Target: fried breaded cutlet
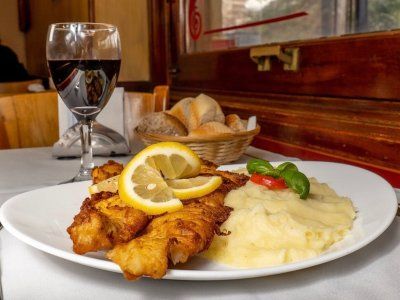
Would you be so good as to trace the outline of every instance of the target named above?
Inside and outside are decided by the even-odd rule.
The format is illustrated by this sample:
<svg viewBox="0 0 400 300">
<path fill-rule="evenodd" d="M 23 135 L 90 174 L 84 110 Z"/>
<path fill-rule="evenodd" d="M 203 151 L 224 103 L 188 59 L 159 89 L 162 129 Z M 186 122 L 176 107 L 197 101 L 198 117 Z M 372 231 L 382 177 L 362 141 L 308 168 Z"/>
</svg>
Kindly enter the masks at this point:
<svg viewBox="0 0 400 300">
<path fill-rule="evenodd" d="M 155 279 L 161 278 L 166 274 L 169 260 L 173 264 L 182 263 L 186 262 L 189 258 L 207 249 L 211 243 L 215 233 L 219 233 L 219 227 L 228 217 L 231 210 L 229 207 L 216 205 L 218 206 L 213 207 L 203 203 L 192 203 L 184 206 L 181 210 L 172 213 L 168 213 L 153 220 L 146 228 L 142 235 L 125 244 L 116 245 L 106 256 L 113 261 L 118 264 L 123 271 L 126 278 L 130 280 L 136 279 L 142 276 L 149 276 Z"/>
<path fill-rule="evenodd" d="M 249 177 L 245 175 L 227 171 L 223 171 L 217 170 L 218 166 L 210 162 L 206 161 L 202 161 L 201 171 L 199 175 L 204 176 L 221 176 L 223 182 L 217 190 L 210 194 L 203 197 L 191 199 L 184 203 L 196 202 L 200 202 L 205 203 L 212 206 L 219 205 L 223 205 L 225 196 L 232 190 L 240 187 L 245 185 L 249 179 Z"/>
<path fill-rule="evenodd" d="M 127 206 L 121 201 L 118 195 L 105 192 L 93 195 L 84 201 L 79 214 L 75 216 L 73 224 L 67 230 L 74 244 L 73 248 L 76 253 L 82 254 L 92 251 L 113 249 L 107 253 L 107 257 L 119 265 L 127 279 L 135 279 L 145 275 L 154 278 L 160 278 L 165 275 L 169 264 L 185 263 L 190 257 L 208 249 L 215 234 L 220 234 L 219 227 L 229 216 L 231 208 L 224 206 L 224 198 L 228 192 L 245 184 L 249 180 L 247 176 L 229 172 L 216 170 L 217 166 L 206 161 L 202 167 L 200 175 L 205 176 L 217 175 L 222 177 L 223 182 L 217 190 L 205 196 L 185 201 L 182 209 L 172 213 L 167 213 L 160 216 L 148 216 L 143 212 Z M 95 168 L 92 174 L 94 184 L 122 173 L 123 166 L 110 160 L 107 164 Z"/>
<path fill-rule="evenodd" d="M 92 172 L 92 176 L 93 184 L 96 184 L 102 181 L 107 179 L 118 175 L 121 174 L 121 173 L 123 169 L 123 165 L 116 162 L 112 160 L 109 160 L 106 164 L 97 167 L 97 166 L 93 168 Z"/>
<path fill-rule="evenodd" d="M 80 254 L 102 250 L 109 250 L 116 244 L 130 241 L 141 231 L 145 228 L 149 221 L 149 217 L 143 212 L 128 206 L 120 199 L 117 193 L 102 192 L 85 199 L 78 214 L 74 218 L 73 223 L 69 226 L 67 230 L 73 243 L 73 251 Z M 93 169 L 92 174 L 93 183 L 97 183 L 120 174 L 123 169 L 123 165 L 111 160 L 105 164 Z"/>
<path fill-rule="evenodd" d="M 225 171 L 217 170 L 218 166 L 212 162 L 206 161 L 203 160 L 202 163 L 200 171 L 200 175 L 205 176 L 205 175 L 216 176 L 221 176 L 224 181 L 224 183 L 230 185 L 235 185 L 231 189 L 239 187 L 244 185 L 249 179 L 249 177 L 243 174 L 234 173 L 234 172 Z"/>
<path fill-rule="evenodd" d="M 183 263 L 193 256 L 208 249 L 215 234 L 220 234 L 219 227 L 229 216 L 231 208 L 224 206 L 224 198 L 229 191 L 245 184 L 249 180 L 247 176 L 229 172 L 217 171 L 211 166 L 206 173 L 202 172 L 201 175 L 218 175 L 223 177 L 223 182 L 217 190 L 205 196 L 190 200 L 184 202 L 184 207 L 179 211 L 163 215 L 152 220 L 143 232 L 141 236 L 127 243 L 117 245 L 105 255 L 120 266 L 126 278 L 130 280 L 136 279 L 142 276 L 149 276 L 156 279 L 162 278 L 165 275 L 168 268 L 168 261 L 174 265 L 178 263 Z"/>
<path fill-rule="evenodd" d="M 73 223 L 69 226 L 67 230 L 73 243 L 73 252 L 80 254 L 84 254 L 88 252 L 111 249 L 114 245 L 132 240 L 139 232 L 145 228 L 149 221 L 148 215 L 141 211 L 130 207 L 120 200 L 119 195 L 106 192 L 102 192 L 85 199 L 78 214 L 74 218 Z"/>
</svg>

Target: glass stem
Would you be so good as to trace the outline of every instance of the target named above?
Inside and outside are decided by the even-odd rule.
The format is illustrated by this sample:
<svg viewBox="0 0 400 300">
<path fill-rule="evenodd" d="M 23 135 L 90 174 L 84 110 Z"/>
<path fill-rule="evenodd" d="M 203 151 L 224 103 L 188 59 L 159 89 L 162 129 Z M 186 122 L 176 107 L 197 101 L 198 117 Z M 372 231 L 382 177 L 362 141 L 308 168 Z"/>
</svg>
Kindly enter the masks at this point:
<svg viewBox="0 0 400 300">
<path fill-rule="evenodd" d="M 91 142 L 92 127 L 93 123 L 91 120 L 82 120 L 80 129 L 81 145 L 81 165 L 80 170 L 78 176 L 85 178 L 90 179 L 91 173 L 94 166 L 93 158 L 93 154 Z"/>
</svg>

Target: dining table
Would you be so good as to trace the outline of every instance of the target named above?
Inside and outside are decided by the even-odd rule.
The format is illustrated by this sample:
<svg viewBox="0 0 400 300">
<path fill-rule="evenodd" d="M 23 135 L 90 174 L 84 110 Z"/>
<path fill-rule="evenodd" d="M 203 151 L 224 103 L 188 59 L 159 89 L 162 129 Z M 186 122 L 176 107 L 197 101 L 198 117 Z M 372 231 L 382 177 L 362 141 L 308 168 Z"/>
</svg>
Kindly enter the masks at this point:
<svg viewBox="0 0 400 300">
<path fill-rule="evenodd" d="M 13 236 L 5 229 L 0 230 L 0 253 L 1 283 L 3 299 L 67 299 L 215 299 L 391 299 L 400 299 L 400 221 L 397 216 L 387 230 L 378 238 L 360 250 L 339 259 L 313 267 L 283 274 L 250 279 L 219 281 L 189 281 L 141 279 L 136 281 L 128 281 L 120 274 L 97 269 L 71 262 L 43 252 L 25 244 Z M 79 159 L 59 159 L 52 157 L 52 147 L 0 150 L 0 205 L 17 194 L 43 187 L 55 185 L 74 176 L 79 164 Z M 255 148 L 250 146 L 237 163 L 242 163 L 251 157 L 256 157 L 274 161 L 298 160 L 295 158 Z M 110 159 L 123 163 L 128 162 L 132 156 L 95 157 L 95 164 L 99 165 Z M 400 192 L 396 189 L 397 199 L 400 200 Z"/>
</svg>

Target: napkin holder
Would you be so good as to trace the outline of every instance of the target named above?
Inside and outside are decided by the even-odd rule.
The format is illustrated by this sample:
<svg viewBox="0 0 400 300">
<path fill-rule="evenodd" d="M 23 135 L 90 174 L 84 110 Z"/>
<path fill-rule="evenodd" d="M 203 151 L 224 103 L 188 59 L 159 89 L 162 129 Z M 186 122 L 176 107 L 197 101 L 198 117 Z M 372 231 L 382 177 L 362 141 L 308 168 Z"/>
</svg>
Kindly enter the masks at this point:
<svg viewBox="0 0 400 300">
<path fill-rule="evenodd" d="M 100 156 L 106 156 L 125 155 L 129 153 L 129 149 L 123 136 L 122 136 L 117 132 L 95 121 L 93 124 L 92 137 L 91 135 L 93 155 Z M 80 123 L 77 123 L 69 128 L 53 146 L 53 156 L 61 158 L 62 157 L 81 157 Z"/>
<path fill-rule="evenodd" d="M 125 155 L 131 153 L 124 137 L 123 99 L 124 93 L 124 88 L 116 88 L 113 93 L 110 100 L 98 117 L 93 123 L 92 134 L 92 143 L 93 155 L 100 156 L 104 156 Z M 80 125 L 73 115 L 68 109 L 59 96 L 58 102 L 60 139 L 53 145 L 53 156 L 60 158 L 65 157 L 81 157 Z M 121 116 L 119 119 L 114 116 Z"/>
</svg>

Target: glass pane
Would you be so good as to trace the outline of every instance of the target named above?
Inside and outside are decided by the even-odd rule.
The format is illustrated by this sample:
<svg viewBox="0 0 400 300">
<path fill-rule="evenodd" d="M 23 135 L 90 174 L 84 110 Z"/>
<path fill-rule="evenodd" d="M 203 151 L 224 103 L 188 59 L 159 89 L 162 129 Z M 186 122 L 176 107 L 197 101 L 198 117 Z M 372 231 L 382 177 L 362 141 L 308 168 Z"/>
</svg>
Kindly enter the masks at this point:
<svg viewBox="0 0 400 300">
<path fill-rule="evenodd" d="M 365 27 L 366 25 L 366 31 L 380 31 L 384 30 L 400 28 L 400 0 L 371 0 L 365 1 L 367 5 L 366 18 Z M 362 27 L 360 31 L 364 31 Z"/>
<path fill-rule="evenodd" d="M 352 33 L 386 30 L 400 27 L 400 0 L 266 0 L 184 0 L 185 14 L 186 18 L 185 23 L 186 29 L 185 33 L 186 51 L 190 53 L 195 52 L 211 51 L 270 43 L 308 39 Z"/>
</svg>

